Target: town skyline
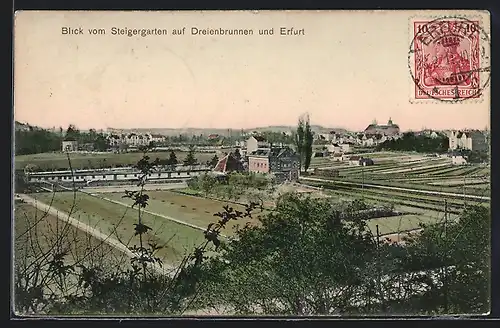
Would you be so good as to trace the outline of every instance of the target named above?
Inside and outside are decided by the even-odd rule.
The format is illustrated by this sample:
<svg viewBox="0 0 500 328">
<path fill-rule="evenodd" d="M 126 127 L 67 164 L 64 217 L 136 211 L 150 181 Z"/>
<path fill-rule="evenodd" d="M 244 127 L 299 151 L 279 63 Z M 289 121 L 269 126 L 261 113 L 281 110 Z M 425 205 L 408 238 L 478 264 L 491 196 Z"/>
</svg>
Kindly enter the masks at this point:
<svg viewBox="0 0 500 328">
<path fill-rule="evenodd" d="M 83 126 L 75 122 L 69 122 L 65 124 L 57 126 L 53 125 L 52 126 L 37 124 L 32 122 L 15 120 L 18 122 L 23 124 L 27 124 L 45 129 L 57 129 L 61 128 L 65 129 L 71 125 L 73 125 L 77 128 L 83 130 L 90 130 L 90 129 L 106 131 L 107 130 L 181 130 L 179 131 L 192 129 L 199 130 L 233 130 L 231 131 L 243 130 L 247 131 L 249 130 L 269 128 L 294 128 L 297 124 L 274 124 L 246 127 L 217 127 L 195 126 L 180 127 L 160 126 L 145 126 L 117 127 L 108 126 L 106 127 Z M 398 122 L 390 117 L 394 124 L 399 125 L 402 132 L 429 130 L 441 131 L 448 130 L 490 130 L 489 123 L 482 127 L 455 127 L 433 128 L 426 125 L 413 129 L 406 129 L 398 124 Z M 344 130 L 352 132 L 361 132 L 367 128 L 369 124 L 373 124 L 375 120 L 371 121 L 361 128 L 357 129 L 350 128 L 342 125 L 331 125 L 317 124 L 311 118 L 311 125 L 314 127 L 318 127 L 324 129 L 335 129 Z M 387 120 L 376 120 L 377 124 L 382 125 L 387 124 Z"/>
<path fill-rule="evenodd" d="M 275 125 L 295 125 L 300 115 L 309 111 L 312 123 L 352 130 L 362 130 L 376 118 L 382 124 L 390 118 L 404 130 L 417 130 L 424 126 L 433 129 L 481 129 L 490 125 L 489 88 L 484 89 L 483 99 L 476 101 L 452 102 L 438 101 L 411 103 L 410 96 L 414 86 L 408 66 L 408 54 L 411 38 L 407 29 L 394 28 L 408 25 L 408 12 L 391 12 L 391 23 L 387 21 L 387 11 L 367 14 L 363 12 L 313 13 L 306 15 L 290 12 L 262 12 L 258 14 L 243 12 L 224 13 L 216 12 L 206 15 L 153 12 L 144 13 L 110 12 L 105 15 L 95 12 L 23 12 L 16 14 L 14 81 L 14 119 L 42 126 L 66 126 L 71 123 L 83 128 L 105 129 L 109 127 L 123 129 L 144 128 L 229 128 L 236 129 Z M 277 36 L 178 36 L 120 37 L 112 35 L 63 35 L 60 26 L 102 27 L 109 30 L 114 26 L 136 26 L 139 21 L 142 29 L 164 27 L 167 20 L 169 26 L 218 26 L 226 28 L 252 27 L 256 31 L 262 28 L 285 26 L 305 27 L 306 35 L 285 37 Z"/>
</svg>

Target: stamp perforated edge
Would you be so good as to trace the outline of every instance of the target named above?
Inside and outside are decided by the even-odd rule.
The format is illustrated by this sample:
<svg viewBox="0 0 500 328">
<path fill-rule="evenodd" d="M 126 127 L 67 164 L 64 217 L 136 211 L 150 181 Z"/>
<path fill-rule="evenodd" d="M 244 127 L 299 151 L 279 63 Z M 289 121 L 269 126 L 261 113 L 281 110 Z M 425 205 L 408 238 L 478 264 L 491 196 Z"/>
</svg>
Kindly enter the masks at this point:
<svg viewBox="0 0 500 328">
<path fill-rule="evenodd" d="M 484 28 L 484 17 L 476 12 L 472 13 L 458 12 L 455 14 L 418 14 L 410 16 L 408 20 L 408 63 L 409 77 L 408 75 L 409 85 L 409 103 L 414 104 L 441 104 L 445 105 L 462 104 L 469 104 L 474 103 L 479 104 L 484 102 L 486 98 L 490 99 L 490 76 L 488 73 L 488 82 L 484 84 L 486 86 L 479 97 L 475 98 L 468 98 L 455 101 L 446 100 L 442 100 L 434 98 L 424 99 L 419 99 L 415 98 L 415 84 L 413 76 L 412 65 L 414 54 L 410 51 L 413 46 L 414 39 L 413 22 L 416 20 L 427 20 L 431 21 L 441 19 L 458 18 L 479 21 L 480 33 L 487 35 L 487 41 L 480 37 L 480 47 L 487 43 L 487 51 L 481 53 L 482 66 L 485 64 L 484 58 L 486 61 L 486 66 L 490 67 L 491 53 L 491 30 L 490 24 L 488 21 L 488 32 Z"/>
</svg>

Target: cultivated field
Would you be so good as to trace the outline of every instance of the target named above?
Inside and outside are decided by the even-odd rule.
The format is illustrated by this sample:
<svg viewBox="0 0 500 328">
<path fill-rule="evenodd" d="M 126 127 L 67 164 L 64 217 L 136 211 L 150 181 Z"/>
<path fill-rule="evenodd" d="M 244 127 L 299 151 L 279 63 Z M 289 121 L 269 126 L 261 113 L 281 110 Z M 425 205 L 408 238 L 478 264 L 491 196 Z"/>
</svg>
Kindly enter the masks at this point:
<svg viewBox="0 0 500 328">
<path fill-rule="evenodd" d="M 327 158 L 313 160 L 312 168 L 333 168 L 338 170 L 340 176 L 331 180 L 390 186 L 413 189 L 465 194 L 483 196 L 489 196 L 490 176 L 490 167 L 478 164 L 461 166 L 451 164 L 451 159 L 446 157 L 427 157 L 423 155 L 385 152 L 368 154 L 362 156 L 373 158 L 374 166 L 353 166 L 345 162 L 334 162 Z"/>
<path fill-rule="evenodd" d="M 324 192 L 332 196 L 347 199 L 362 198 L 366 201 L 378 204 L 385 204 L 392 203 L 396 210 L 413 214 L 395 217 L 370 220 L 368 223 L 373 232 L 378 223 L 380 234 L 415 229 L 419 228 L 419 224 L 444 220 L 445 200 L 449 219 L 453 219 L 459 214 L 466 204 L 481 204 L 489 207 L 489 201 L 477 199 L 469 199 L 462 197 L 469 195 L 484 197 L 489 197 L 490 183 L 490 167 L 483 165 L 452 165 L 449 157 L 433 157 L 412 153 L 390 152 L 375 152 L 361 155 L 373 159 L 375 165 L 366 167 L 349 165 L 348 161 L 342 162 L 335 162 L 328 158 L 314 158 L 311 165 L 312 168 L 337 169 L 340 177 L 331 178 L 318 176 L 313 176 L 327 181 L 326 183 L 306 181 L 301 181 L 308 185 L 324 188 Z M 456 194 L 456 196 L 431 195 L 419 193 L 419 190 Z M 392 190 L 376 188 L 375 186 L 384 186 L 409 189 L 415 191 L 403 190 Z"/>
<path fill-rule="evenodd" d="M 71 216 L 121 241 L 127 245 L 138 245 L 139 241 L 138 237 L 134 235 L 134 225 L 138 220 L 137 210 L 101 199 L 79 192 L 75 193 L 69 192 L 59 192 L 57 193 L 45 193 L 31 194 L 35 198 L 47 204 L 52 203 L 53 207 L 66 212 L 71 212 Z M 180 260 L 184 255 L 193 250 L 194 246 L 198 245 L 204 240 L 202 231 L 174 222 L 150 213 L 142 213 L 142 219 L 144 224 L 152 228 L 152 231 L 147 234 L 146 241 L 165 247 L 158 252 L 158 256 L 166 263 L 174 263 Z M 164 211 L 159 213 L 166 214 Z"/>
<path fill-rule="evenodd" d="M 220 218 L 213 215 L 216 213 L 223 211 L 223 206 L 228 205 L 234 209 L 243 212 L 245 211 L 244 206 L 232 203 L 225 202 L 194 196 L 184 194 L 173 191 L 168 191 L 147 191 L 149 197 L 147 210 L 174 218 L 200 227 L 205 228 L 211 223 L 216 221 Z M 226 235 L 233 235 L 234 229 L 238 226 L 242 227 L 250 221 L 254 224 L 258 221 L 254 219 L 242 219 L 235 221 L 230 221 L 225 229 L 222 233 Z M 123 193 L 106 193 L 101 196 L 111 199 L 129 204 L 133 203 L 130 199 L 122 198 Z M 259 216 L 260 210 L 254 210 L 255 217 Z"/>
<path fill-rule="evenodd" d="M 134 165 L 144 156 L 139 152 L 134 153 L 74 153 L 70 155 L 71 160 L 71 164 L 74 169 L 109 167 L 117 165 Z M 23 169 L 27 164 L 32 164 L 37 166 L 41 169 L 51 169 L 68 168 L 68 161 L 66 153 L 48 153 L 25 155 L 15 156 L 15 169 Z M 214 157 L 214 153 L 196 153 L 195 156 L 199 163 L 204 163 Z M 152 158 L 168 159 L 170 152 L 156 152 L 148 154 Z M 177 151 L 176 154 L 178 161 L 181 162 L 186 156 L 188 152 Z"/>
<path fill-rule="evenodd" d="M 16 202 L 14 210 L 14 257 L 17 267 L 23 269 L 36 258 L 40 259 L 40 255 L 51 251 L 66 250 L 67 252 L 66 260 L 70 263 L 81 263 L 97 265 L 126 266 L 130 264 L 130 258 L 124 253 L 104 242 L 66 223 L 51 215 L 48 215 L 27 204 Z"/>
</svg>

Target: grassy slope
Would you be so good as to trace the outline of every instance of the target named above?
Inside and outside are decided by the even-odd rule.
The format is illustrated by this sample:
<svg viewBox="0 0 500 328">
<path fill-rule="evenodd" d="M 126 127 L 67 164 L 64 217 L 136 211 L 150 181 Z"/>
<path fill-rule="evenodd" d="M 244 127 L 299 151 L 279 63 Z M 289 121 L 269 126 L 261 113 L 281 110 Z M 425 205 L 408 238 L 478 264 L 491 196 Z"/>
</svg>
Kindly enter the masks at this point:
<svg viewBox="0 0 500 328">
<path fill-rule="evenodd" d="M 50 251 L 59 239 L 63 247 L 69 251 L 69 255 L 65 259 L 71 262 L 81 259 L 86 255 L 85 259 L 98 265 L 109 264 L 114 266 L 119 265 L 129 265 L 129 257 L 124 253 L 80 230 L 50 215 L 46 215 L 29 204 L 17 203 L 14 211 L 15 215 L 14 228 L 15 237 L 14 248 L 15 259 L 16 263 L 21 264 L 25 258 L 32 259 L 43 252 Z"/>
<path fill-rule="evenodd" d="M 126 207 L 104 200 L 81 193 L 77 193 L 75 209 L 72 214 L 73 217 L 98 229 L 104 233 L 111 234 L 125 243 L 131 245 L 138 245 L 138 237 L 134 237 L 134 224 L 138 222 L 138 211 L 134 209 L 127 209 Z M 197 245 L 203 241 L 203 236 L 201 231 L 150 214 L 142 213 L 143 223 L 152 228 L 146 237 L 146 242 L 153 242 L 165 247 L 159 251 L 158 256 L 167 262 L 172 263 L 179 261 L 187 252 L 191 252 L 196 244 Z M 52 206 L 68 213 L 73 203 L 73 193 L 69 192 L 56 193 Z M 36 194 L 36 198 L 48 204 L 53 195 L 49 193 Z"/>
</svg>

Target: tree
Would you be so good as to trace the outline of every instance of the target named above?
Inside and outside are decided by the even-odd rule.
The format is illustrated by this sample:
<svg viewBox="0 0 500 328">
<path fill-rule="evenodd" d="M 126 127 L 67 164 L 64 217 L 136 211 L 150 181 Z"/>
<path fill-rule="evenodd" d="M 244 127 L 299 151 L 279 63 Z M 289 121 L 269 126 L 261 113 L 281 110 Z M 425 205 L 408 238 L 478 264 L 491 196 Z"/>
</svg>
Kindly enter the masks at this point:
<svg viewBox="0 0 500 328">
<path fill-rule="evenodd" d="M 415 312 L 434 314 L 463 313 L 487 313 L 489 309 L 490 257 L 491 259 L 490 244 L 491 218 L 488 208 L 480 205 L 474 205 L 466 208 L 457 221 L 445 222 L 423 225 L 424 231 L 418 236 L 411 237 L 406 240 L 406 251 L 402 258 L 397 259 L 404 271 L 425 270 L 419 279 L 434 279 L 435 283 L 429 285 L 423 293 L 414 298 L 412 302 L 407 301 L 405 305 Z"/>
<path fill-rule="evenodd" d="M 67 129 L 66 131 L 65 138 L 67 140 L 74 140 L 78 141 L 80 138 L 80 132 L 76 127 L 75 125 L 71 124 L 70 124 Z"/>
<path fill-rule="evenodd" d="M 313 136 L 312 130 L 311 129 L 309 115 L 307 115 L 306 118 L 304 136 L 304 170 L 307 172 L 311 162 L 312 154 Z"/>
<path fill-rule="evenodd" d="M 197 160 L 195 156 L 195 148 L 192 144 L 189 148 L 188 154 L 187 154 L 185 159 L 184 160 L 184 165 L 188 166 L 192 166 L 197 164 Z"/>
<path fill-rule="evenodd" d="M 214 168 L 218 163 L 219 159 L 217 155 L 214 155 L 214 158 L 213 156 L 209 163 L 210 167 Z"/>
<path fill-rule="evenodd" d="M 234 158 L 239 161 L 241 161 L 241 153 L 239 148 L 236 148 L 233 153 Z"/>
<path fill-rule="evenodd" d="M 28 131 L 15 131 L 15 154 L 18 155 L 30 154 L 47 152 L 52 151 L 57 151 L 61 150 L 61 143 L 63 139 L 58 133 L 52 132 L 48 130 L 42 129 L 32 129 Z"/>
<path fill-rule="evenodd" d="M 206 292 L 200 305 L 202 306 L 210 303 L 232 308 L 239 314 L 257 313 L 275 315 L 332 314 L 342 312 L 344 308 L 359 301 L 358 295 L 363 289 L 361 282 L 370 268 L 375 251 L 375 246 L 371 234 L 362 220 L 355 220 L 335 225 L 335 210 L 328 201 L 303 197 L 296 194 L 286 194 L 279 199 L 275 210 L 269 213 L 263 214 L 261 219 L 253 218 L 257 224 L 248 225 L 237 232 L 237 238 L 222 244 L 219 256 L 211 258 L 204 266 L 200 284 Z"/>
<path fill-rule="evenodd" d="M 304 116 L 300 116 L 298 122 L 297 129 L 295 137 L 296 150 L 299 156 L 300 160 L 299 170 L 301 170 L 303 166 L 306 172 L 309 167 L 312 155 L 313 135 L 310 125 L 310 121 L 308 113 Z"/>
<path fill-rule="evenodd" d="M 210 174 L 205 174 L 200 177 L 199 184 L 201 191 L 203 191 L 206 197 L 212 191 L 217 182 L 216 178 Z"/>
<path fill-rule="evenodd" d="M 302 115 L 299 119 L 296 131 L 294 138 L 295 140 L 296 152 L 298 153 L 299 157 L 299 170 L 301 170 L 304 163 L 305 154 L 304 152 L 305 130 L 305 126 L 304 121 Z"/>
<path fill-rule="evenodd" d="M 178 163 L 178 161 L 175 152 L 172 150 L 171 149 L 169 156 L 169 157 L 166 162 L 168 163 L 166 164 L 172 168 L 174 168 Z"/>
<path fill-rule="evenodd" d="M 94 149 L 98 151 L 106 151 L 109 147 L 110 146 L 108 141 L 104 135 L 100 134 L 96 134 L 93 142 L 94 144 Z"/>
</svg>

